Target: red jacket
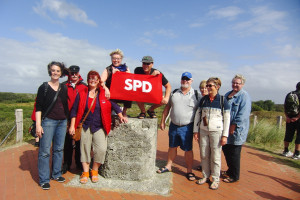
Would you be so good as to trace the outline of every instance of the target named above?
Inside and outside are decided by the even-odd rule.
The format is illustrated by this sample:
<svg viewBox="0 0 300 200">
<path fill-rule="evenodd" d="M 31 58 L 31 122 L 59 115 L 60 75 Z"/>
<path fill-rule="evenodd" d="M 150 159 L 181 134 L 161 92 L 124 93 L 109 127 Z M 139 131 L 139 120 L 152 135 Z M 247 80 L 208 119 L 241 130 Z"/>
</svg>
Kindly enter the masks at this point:
<svg viewBox="0 0 300 200">
<path fill-rule="evenodd" d="M 105 98 L 105 93 L 104 89 L 100 87 L 101 88 L 98 88 L 100 92 L 99 95 L 99 101 L 101 112 L 100 110 L 103 127 L 107 135 L 108 135 L 111 129 L 111 105 L 110 101 Z M 86 102 L 88 94 L 88 89 L 87 87 L 85 88 L 79 92 L 79 102 L 78 107 L 75 124 L 75 127 L 79 127 L 78 126 L 83 117 L 85 108 L 86 106 Z"/>
<path fill-rule="evenodd" d="M 79 81 L 76 83 L 75 88 L 73 88 L 69 80 L 68 78 L 68 80 L 66 84 L 66 85 L 68 89 L 68 101 L 69 111 L 71 111 L 73 105 L 76 97 L 79 92 L 85 88 L 87 88 L 87 86 L 83 81 L 82 77 L 80 75 L 79 77 Z"/>
</svg>

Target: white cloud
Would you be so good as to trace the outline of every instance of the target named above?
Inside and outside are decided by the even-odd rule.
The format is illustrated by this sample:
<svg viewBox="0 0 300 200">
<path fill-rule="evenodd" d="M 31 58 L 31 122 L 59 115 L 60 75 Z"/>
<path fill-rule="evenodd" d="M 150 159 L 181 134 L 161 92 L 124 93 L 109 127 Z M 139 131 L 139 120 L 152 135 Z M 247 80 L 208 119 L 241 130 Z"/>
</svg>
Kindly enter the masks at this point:
<svg viewBox="0 0 300 200">
<path fill-rule="evenodd" d="M 283 57 L 293 57 L 300 58 L 300 46 L 296 46 L 291 44 L 287 44 L 283 46 L 279 46 L 275 47 L 275 51 L 280 55 Z"/>
<path fill-rule="evenodd" d="M 243 10 L 237 7 L 233 6 L 230 6 L 226 7 L 217 9 L 209 10 L 211 11 L 207 14 L 210 16 L 219 19 L 226 18 L 224 19 L 232 20 L 236 19 L 236 17 L 244 12 Z"/>
<path fill-rule="evenodd" d="M 86 12 L 82 10 L 75 5 L 67 2 L 63 0 L 42 0 L 42 2 L 38 3 L 36 7 L 33 7 L 33 10 L 38 14 L 42 16 L 47 18 L 53 22 L 59 23 L 63 23 L 61 21 L 55 20 L 50 16 L 50 12 L 56 15 L 57 15 L 58 18 L 62 19 L 69 18 L 78 22 L 87 24 L 93 26 L 97 26 L 96 22 L 92 20 L 88 19 Z"/>
<path fill-rule="evenodd" d="M 161 36 L 166 37 L 172 39 L 176 38 L 177 37 L 179 36 L 175 33 L 174 32 L 173 30 L 167 29 L 155 29 L 157 30 L 148 31 L 143 34 L 147 37 L 150 37 Z"/>
<path fill-rule="evenodd" d="M 151 39 L 143 37 L 139 37 L 141 38 L 137 39 L 136 44 L 140 46 L 149 45 L 153 47 L 159 46 L 151 40 Z"/>
<path fill-rule="evenodd" d="M 188 27 L 193 28 L 197 28 L 201 27 L 205 25 L 206 24 L 200 21 L 197 21 L 188 25 L 190 26 Z"/>
<path fill-rule="evenodd" d="M 0 84 L 0 91 L 15 92 L 23 92 L 34 93 L 37 91 L 37 87 L 44 81 L 50 80 L 47 71 L 47 64 L 53 60 L 63 62 L 68 66 L 75 64 L 81 66 L 81 73 L 84 79 L 89 70 L 94 69 L 98 71 L 101 74 L 105 67 L 111 63 L 109 54 L 112 50 L 103 49 L 90 44 L 86 41 L 73 39 L 64 36 L 58 33 L 50 33 L 40 30 L 32 30 L 26 33 L 33 37 L 34 42 L 22 42 L 11 39 L 4 38 L 0 38 L 0 70 L 5 73 L 1 75 Z M 130 66 L 136 66 L 136 62 L 132 65 L 132 60 L 126 59 L 126 63 Z"/>
<path fill-rule="evenodd" d="M 249 20 L 240 22 L 233 26 L 234 30 L 238 31 L 241 36 L 250 35 L 254 33 L 259 33 L 259 34 L 272 32 L 273 31 L 282 31 L 287 29 L 287 28 L 284 23 L 284 20 L 286 16 L 285 12 L 278 11 L 269 9 L 270 8 L 264 7 L 259 7 L 252 9 L 250 14 L 251 14 L 253 18 Z"/>
</svg>

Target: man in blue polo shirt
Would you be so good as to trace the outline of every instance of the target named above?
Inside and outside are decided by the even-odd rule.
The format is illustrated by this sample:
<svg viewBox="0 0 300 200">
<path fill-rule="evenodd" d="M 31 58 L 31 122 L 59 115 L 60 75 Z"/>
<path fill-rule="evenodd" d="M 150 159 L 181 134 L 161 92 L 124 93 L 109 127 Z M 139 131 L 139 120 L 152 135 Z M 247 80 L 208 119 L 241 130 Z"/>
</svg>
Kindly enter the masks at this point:
<svg viewBox="0 0 300 200">
<path fill-rule="evenodd" d="M 192 74 L 189 72 L 184 72 L 181 77 L 181 88 L 176 89 L 172 92 L 168 103 L 163 111 L 162 118 L 160 126 L 161 130 L 165 130 L 165 125 L 166 119 L 170 110 L 170 115 L 171 121 L 169 129 L 169 143 L 168 158 L 167 165 L 157 170 L 157 173 L 171 172 L 172 163 L 177 155 L 177 151 L 178 145 L 185 153 L 185 157 L 187 168 L 186 178 L 191 181 L 195 180 L 195 175 L 192 171 L 193 159 L 193 153 L 192 149 L 193 139 L 193 125 L 195 113 L 199 105 L 199 100 L 198 96 L 200 96 L 197 90 L 192 89 L 191 85 L 193 81 L 192 78 Z"/>
</svg>

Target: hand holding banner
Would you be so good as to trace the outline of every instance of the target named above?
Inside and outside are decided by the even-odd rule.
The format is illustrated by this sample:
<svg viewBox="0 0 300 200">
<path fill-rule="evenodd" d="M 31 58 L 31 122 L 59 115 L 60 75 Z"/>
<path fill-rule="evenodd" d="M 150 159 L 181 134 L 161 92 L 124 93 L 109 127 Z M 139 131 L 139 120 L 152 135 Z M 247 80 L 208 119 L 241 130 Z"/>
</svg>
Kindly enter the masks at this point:
<svg viewBox="0 0 300 200">
<path fill-rule="evenodd" d="M 117 72 L 112 75 L 112 80 L 110 90 L 111 95 L 111 99 L 115 99 L 132 101 L 152 103 L 156 104 L 160 104 L 162 99 L 162 74 L 156 75 L 157 76 L 150 75 L 134 74 L 122 72 Z"/>
</svg>

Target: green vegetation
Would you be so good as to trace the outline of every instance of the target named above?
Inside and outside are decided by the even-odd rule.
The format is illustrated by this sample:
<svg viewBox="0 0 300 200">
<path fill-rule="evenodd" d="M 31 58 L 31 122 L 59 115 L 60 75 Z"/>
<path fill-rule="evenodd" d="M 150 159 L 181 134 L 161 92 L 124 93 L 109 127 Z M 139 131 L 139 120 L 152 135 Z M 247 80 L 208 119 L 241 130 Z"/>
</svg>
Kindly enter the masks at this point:
<svg viewBox="0 0 300 200">
<path fill-rule="evenodd" d="M 275 104 L 273 101 L 269 100 L 265 100 L 267 101 L 259 100 L 261 101 L 252 102 L 252 111 L 274 111 L 283 112 L 284 110 L 284 108 L 282 104 Z"/>
<path fill-rule="evenodd" d="M 284 116 L 284 112 L 266 111 L 253 111 L 251 118 L 251 123 L 247 139 L 247 144 L 258 149 L 269 153 L 276 158 L 287 165 L 300 169 L 300 160 L 294 160 L 290 158 L 286 158 L 281 156 L 283 149 L 283 141 L 285 134 L 285 122 L 283 117 L 282 125 L 278 128 L 277 121 L 277 116 Z M 289 147 L 290 151 L 294 152 L 295 144 L 295 139 L 290 143 Z M 254 115 L 256 115 L 258 120 L 257 124 L 254 127 L 253 118 Z M 296 133 L 295 136 L 296 138 Z"/>
<path fill-rule="evenodd" d="M 15 103 L 23 103 L 34 102 L 35 100 L 36 94 L 22 93 L 16 93 L 4 92 L 0 92 L 0 103 L 14 104 Z"/>
</svg>

